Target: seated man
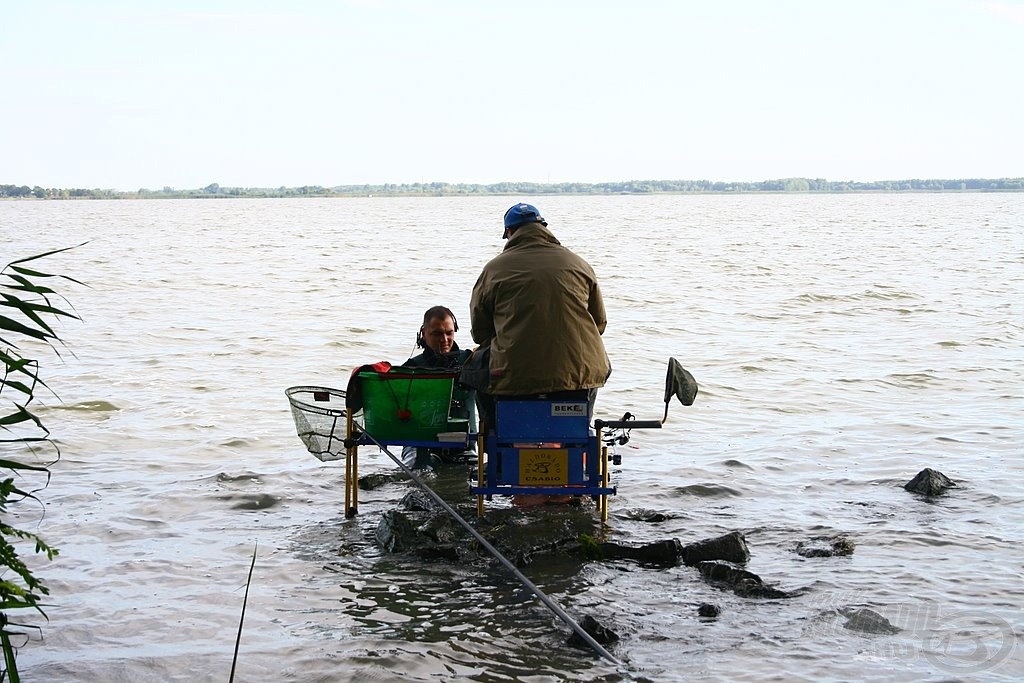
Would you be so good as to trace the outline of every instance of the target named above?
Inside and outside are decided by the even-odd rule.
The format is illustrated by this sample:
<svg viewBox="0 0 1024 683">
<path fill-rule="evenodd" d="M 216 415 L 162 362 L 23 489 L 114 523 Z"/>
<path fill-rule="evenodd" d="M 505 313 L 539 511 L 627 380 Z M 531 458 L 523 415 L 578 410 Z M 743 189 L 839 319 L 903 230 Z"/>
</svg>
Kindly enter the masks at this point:
<svg viewBox="0 0 1024 683">
<path fill-rule="evenodd" d="M 470 350 L 461 350 L 455 341 L 455 333 L 459 330 L 457 321 L 451 310 L 443 306 L 434 306 L 426 311 L 416 339 L 417 347 L 423 348 L 423 352 L 406 360 L 402 365 L 409 367 L 445 369 L 457 372 L 470 355 Z M 432 467 L 442 463 L 462 461 L 476 453 L 472 445 L 468 448 L 442 448 L 432 449 L 407 446 L 403 448 L 402 459 L 407 466 L 414 469 Z M 474 392 L 455 385 L 449 418 L 466 420 L 468 431 L 475 432 L 475 405 Z"/>
<path fill-rule="evenodd" d="M 433 306 L 424 313 L 423 322 L 417 334 L 416 343 L 417 348 L 423 348 L 423 352 L 406 360 L 402 365 L 408 367 L 441 368 L 450 369 L 460 367 L 471 353 L 469 350 L 461 350 L 455 340 L 455 334 L 459 329 L 457 321 L 451 310 L 443 306 Z"/>
<path fill-rule="evenodd" d="M 520 202 L 508 209 L 503 218 L 503 238 L 507 240 L 502 252 L 485 265 L 473 289 L 470 307 L 473 340 L 489 353 L 486 380 L 472 383 L 477 390 L 481 418 L 490 430 L 495 420 L 495 400 L 503 398 L 527 398 L 541 395 L 553 400 L 587 401 L 589 419 L 592 415 L 598 388 L 603 386 L 612 371 L 602 338 L 607 322 L 603 300 L 594 270 L 586 261 L 563 246 L 548 228 L 536 207 Z"/>
</svg>

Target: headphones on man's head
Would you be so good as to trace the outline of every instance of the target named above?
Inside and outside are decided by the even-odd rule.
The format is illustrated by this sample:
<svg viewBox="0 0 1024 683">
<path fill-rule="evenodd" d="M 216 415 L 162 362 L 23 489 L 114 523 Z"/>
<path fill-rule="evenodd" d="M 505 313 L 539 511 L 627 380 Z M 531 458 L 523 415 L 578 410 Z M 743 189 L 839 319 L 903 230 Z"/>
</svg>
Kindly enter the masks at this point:
<svg viewBox="0 0 1024 683">
<path fill-rule="evenodd" d="M 416 345 L 421 348 L 426 348 L 424 337 L 425 327 L 433 318 L 445 318 L 450 317 L 453 321 L 454 331 L 458 333 L 459 327 L 457 319 L 453 312 L 448 308 L 444 306 L 434 306 L 427 310 L 424 315 L 423 322 L 416 335 Z"/>
</svg>

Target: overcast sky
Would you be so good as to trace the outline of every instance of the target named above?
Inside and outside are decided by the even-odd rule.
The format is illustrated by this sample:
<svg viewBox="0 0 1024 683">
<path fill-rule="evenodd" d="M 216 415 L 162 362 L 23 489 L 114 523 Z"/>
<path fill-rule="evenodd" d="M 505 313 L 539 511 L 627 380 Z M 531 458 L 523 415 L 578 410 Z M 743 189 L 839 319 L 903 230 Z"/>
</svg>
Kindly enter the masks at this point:
<svg viewBox="0 0 1024 683">
<path fill-rule="evenodd" d="M 534 181 L 538 182 L 691 179 L 751 181 L 797 176 L 850 180 L 1024 176 L 1024 2 L 1017 0 L 723 0 L 607 1 L 509 0 L 163 1 L 5 0 L 0 5 L 0 184 L 122 189 L 198 188 L 208 185 L 263 187 L 373 183 Z"/>
</svg>

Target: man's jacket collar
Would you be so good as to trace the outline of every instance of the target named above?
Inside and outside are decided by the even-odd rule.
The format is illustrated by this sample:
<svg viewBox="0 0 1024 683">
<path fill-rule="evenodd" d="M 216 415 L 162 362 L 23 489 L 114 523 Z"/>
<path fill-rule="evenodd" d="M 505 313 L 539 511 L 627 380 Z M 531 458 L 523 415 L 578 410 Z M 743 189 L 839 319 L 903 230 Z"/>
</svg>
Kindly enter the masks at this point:
<svg viewBox="0 0 1024 683">
<path fill-rule="evenodd" d="M 560 243 L 553 233 L 540 223 L 533 222 L 522 226 L 515 230 L 515 234 L 510 237 L 504 247 L 502 251 L 526 244 L 548 243 L 556 245 L 560 245 Z"/>
</svg>

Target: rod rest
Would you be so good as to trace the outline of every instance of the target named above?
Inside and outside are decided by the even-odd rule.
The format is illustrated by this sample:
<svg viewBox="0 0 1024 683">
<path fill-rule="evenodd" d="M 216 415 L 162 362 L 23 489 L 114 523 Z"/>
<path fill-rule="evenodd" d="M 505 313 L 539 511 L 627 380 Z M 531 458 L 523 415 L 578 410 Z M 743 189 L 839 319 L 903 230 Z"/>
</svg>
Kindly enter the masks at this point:
<svg viewBox="0 0 1024 683">
<path fill-rule="evenodd" d="M 662 427 L 662 423 L 657 420 L 616 420 L 612 421 L 597 419 L 594 422 L 594 429 L 653 429 Z"/>
</svg>

